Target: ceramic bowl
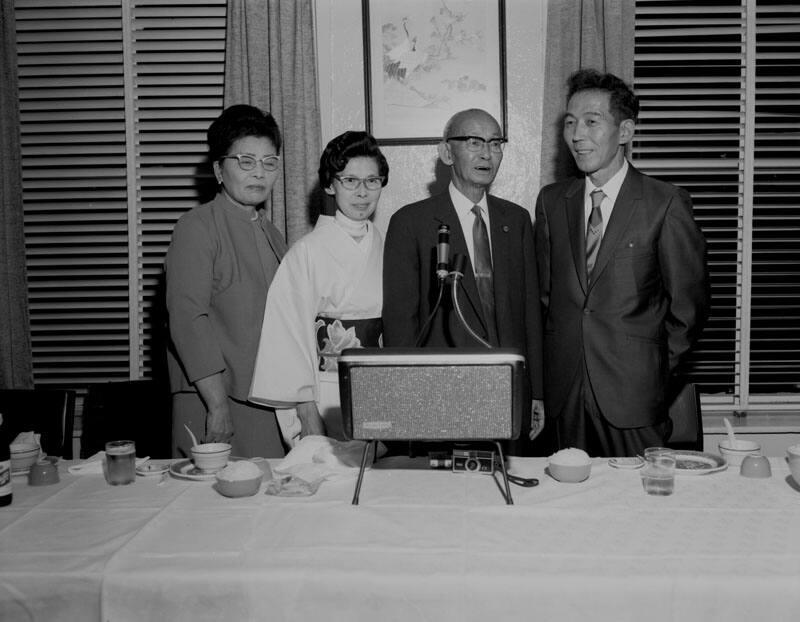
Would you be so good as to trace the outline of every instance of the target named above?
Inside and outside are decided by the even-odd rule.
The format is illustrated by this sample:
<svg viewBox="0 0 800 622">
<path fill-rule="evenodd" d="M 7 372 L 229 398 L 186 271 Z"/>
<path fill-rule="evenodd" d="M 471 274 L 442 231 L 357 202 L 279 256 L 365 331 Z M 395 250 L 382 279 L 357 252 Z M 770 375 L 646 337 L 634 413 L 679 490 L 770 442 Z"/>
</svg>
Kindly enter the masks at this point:
<svg viewBox="0 0 800 622">
<path fill-rule="evenodd" d="M 576 483 L 581 482 L 589 478 L 591 470 L 591 463 L 583 465 L 565 465 L 554 463 L 550 463 L 548 467 L 550 475 L 559 482 Z"/>
<path fill-rule="evenodd" d="M 41 451 L 39 446 L 33 443 L 17 443 L 10 445 L 10 458 L 12 471 L 24 471 L 30 468 L 39 459 Z"/>
<path fill-rule="evenodd" d="M 212 472 L 220 469 L 226 466 L 231 452 L 231 445 L 227 443 L 204 443 L 192 447 L 191 450 L 193 462 L 197 468 L 203 471 Z"/>
<path fill-rule="evenodd" d="M 240 480 L 234 480 L 224 479 L 217 475 L 215 487 L 218 492 L 224 496 L 233 498 L 240 497 L 246 497 L 251 496 L 257 493 L 261 484 L 263 477 L 263 473 L 253 478 Z"/>
<path fill-rule="evenodd" d="M 29 485 L 34 486 L 48 485 L 60 482 L 60 480 L 57 466 L 52 461 L 45 459 L 37 462 L 30 467 L 28 478 Z"/>
<path fill-rule="evenodd" d="M 740 466 L 745 456 L 749 455 L 760 456 L 760 444 L 754 441 L 736 439 L 733 447 L 728 439 L 724 439 L 718 445 L 719 451 L 723 458 L 725 458 L 728 464 L 734 466 Z"/>
<path fill-rule="evenodd" d="M 559 451 L 550 456 L 548 460 L 548 469 L 551 476 L 558 481 L 563 482 L 575 483 L 583 481 L 589 477 L 591 470 L 591 459 L 587 453 L 582 450 L 574 448 L 567 448 Z"/>
<path fill-rule="evenodd" d="M 740 474 L 745 477 L 756 478 L 767 478 L 771 477 L 771 466 L 768 458 L 761 455 L 756 456 L 752 455 L 748 455 L 743 458 L 740 469 Z"/>
<path fill-rule="evenodd" d="M 787 458 L 791 460 L 792 459 L 800 459 L 800 444 L 794 444 L 796 445 L 789 446 L 786 451 L 787 451 Z"/>
<path fill-rule="evenodd" d="M 800 486 L 800 458 L 788 459 L 789 467 L 792 477 L 799 488 Z"/>
</svg>

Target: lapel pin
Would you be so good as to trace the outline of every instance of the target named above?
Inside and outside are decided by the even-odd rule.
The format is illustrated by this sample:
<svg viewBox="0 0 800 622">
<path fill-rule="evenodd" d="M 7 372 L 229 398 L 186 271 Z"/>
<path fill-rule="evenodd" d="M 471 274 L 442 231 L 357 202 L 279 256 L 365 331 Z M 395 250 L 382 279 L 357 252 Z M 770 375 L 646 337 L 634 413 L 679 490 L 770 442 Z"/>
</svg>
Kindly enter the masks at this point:
<svg viewBox="0 0 800 622">
<path fill-rule="evenodd" d="M 502 229 L 503 231 L 503 232 L 507 233 L 509 232 L 509 228 L 508 225 L 503 225 Z"/>
</svg>

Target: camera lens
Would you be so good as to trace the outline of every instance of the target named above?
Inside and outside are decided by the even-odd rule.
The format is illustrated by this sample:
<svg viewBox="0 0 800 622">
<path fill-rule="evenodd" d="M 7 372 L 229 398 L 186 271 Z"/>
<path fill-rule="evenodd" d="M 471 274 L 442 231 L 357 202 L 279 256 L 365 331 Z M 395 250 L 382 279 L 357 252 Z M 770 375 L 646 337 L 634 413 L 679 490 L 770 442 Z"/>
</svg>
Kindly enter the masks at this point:
<svg viewBox="0 0 800 622">
<path fill-rule="evenodd" d="M 478 471 L 480 467 L 480 464 L 478 460 L 474 458 L 470 458 L 465 461 L 465 470 L 470 471 Z"/>
</svg>

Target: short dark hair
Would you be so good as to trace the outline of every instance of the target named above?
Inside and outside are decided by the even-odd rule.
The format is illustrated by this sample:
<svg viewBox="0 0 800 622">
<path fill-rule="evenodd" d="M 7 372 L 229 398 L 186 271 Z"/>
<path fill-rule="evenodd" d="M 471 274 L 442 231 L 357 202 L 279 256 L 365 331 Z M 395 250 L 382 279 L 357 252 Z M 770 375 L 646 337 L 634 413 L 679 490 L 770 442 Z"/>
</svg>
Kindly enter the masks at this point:
<svg viewBox="0 0 800 622">
<path fill-rule="evenodd" d="M 594 69 L 582 69 L 572 74 L 568 80 L 568 100 L 577 92 L 587 90 L 602 90 L 610 93 L 610 110 L 618 124 L 626 119 L 637 120 L 639 110 L 639 100 L 628 85 L 622 80 L 613 74 L 600 72 Z"/>
<path fill-rule="evenodd" d="M 209 148 L 209 156 L 212 162 L 216 162 L 226 155 L 234 142 L 242 138 L 252 136 L 270 139 L 279 155 L 281 146 L 281 138 L 280 131 L 275 120 L 271 114 L 263 112 L 259 108 L 244 104 L 237 104 L 228 107 L 211 124 L 207 133 L 207 141 Z"/>
<path fill-rule="evenodd" d="M 363 157 L 374 158 L 378 165 L 379 175 L 383 177 L 383 187 L 388 183 L 389 168 L 388 163 L 381 151 L 375 138 L 367 132 L 359 131 L 347 131 L 329 141 L 321 156 L 318 174 L 321 188 L 327 188 L 331 186 L 335 175 L 344 170 L 351 159 L 357 157 Z"/>
</svg>

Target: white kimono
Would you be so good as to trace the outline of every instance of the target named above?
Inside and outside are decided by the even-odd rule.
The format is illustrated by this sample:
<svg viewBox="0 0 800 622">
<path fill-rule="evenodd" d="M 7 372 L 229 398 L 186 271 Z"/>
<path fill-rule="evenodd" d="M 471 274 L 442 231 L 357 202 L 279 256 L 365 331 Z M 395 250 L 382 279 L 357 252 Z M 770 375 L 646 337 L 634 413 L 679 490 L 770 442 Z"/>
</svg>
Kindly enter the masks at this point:
<svg viewBox="0 0 800 622">
<path fill-rule="evenodd" d="M 317 338 L 318 316 L 343 320 L 380 319 L 382 310 L 382 281 L 383 239 L 371 222 L 355 223 L 337 211 L 336 217 L 321 215 L 313 231 L 296 242 L 285 255 L 269 288 L 249 400 L 275 407 L 284 440 L 292 447 L 299 438 L 300 422 L 293 407 L 299 402 L 316 401 L 330 436 L 343 441 L 336 357 L 344 348 L 362 346 L 352 327 L 345 331 L 337 321 L 328 325 L 324 348 L 320 351 Z M 366 225 L 366 234 L 357 242 L 346 229 Z"/>
</svg>

